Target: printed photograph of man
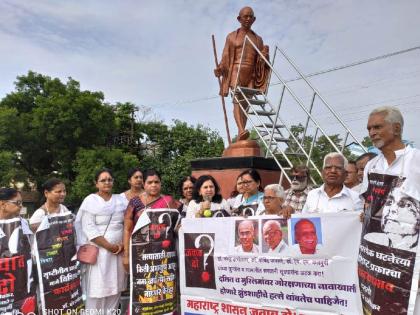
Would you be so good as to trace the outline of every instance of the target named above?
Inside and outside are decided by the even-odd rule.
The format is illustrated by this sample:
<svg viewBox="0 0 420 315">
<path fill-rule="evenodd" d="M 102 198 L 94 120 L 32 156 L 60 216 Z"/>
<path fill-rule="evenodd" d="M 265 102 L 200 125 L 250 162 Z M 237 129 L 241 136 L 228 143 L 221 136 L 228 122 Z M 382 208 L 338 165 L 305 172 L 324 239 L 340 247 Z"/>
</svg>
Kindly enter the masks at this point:
<svg viewBox="0 0 420 315">
<path fill-rule="evenodd" d="M 293 246 L 296 251 L 302 254 L 315 254 L 321 247 L 322 240 L 321 233 L 317 229 L 316 225 L 318 225 L 320 230 L 320 218 L 306 218 L 297 220 L 294 225 L 292 224 L 292 234 L 294 231 L 294 239 Z"/>
<path fill-rule="evenodd" d="M 258 230 L 258 221 L 254 220 L 242 220 L 237 222 L 237 227 L 236 232 L 237 230 L 236 240 L 240 243 L 235 248 L 236 253 L 259 253 L 258 244 L 258 236 L 256 233 Z"/>
<path fill-rule="evenodd" d="M 263 246 L 263 253 L 283 253 L 287 252 L 288 248 L 283 236 L 282 225 L 280 220 L 268 220 L 263 223 L 262 233 L 262 237 L 265 243 Z"/>
<path fill-rule="evenodd" d="M 381 230 L 382 228 L 383 233 L 369 233 L 364 236 L 365 240 L 384 246 L 415 252 L 417 248 L 419 233 L 418 227 L 420 216 L 420 206 L 418 201 L 402 193 L 400 187 L 395 187 L 389 194 L 382 209 Z"/>
</svg>

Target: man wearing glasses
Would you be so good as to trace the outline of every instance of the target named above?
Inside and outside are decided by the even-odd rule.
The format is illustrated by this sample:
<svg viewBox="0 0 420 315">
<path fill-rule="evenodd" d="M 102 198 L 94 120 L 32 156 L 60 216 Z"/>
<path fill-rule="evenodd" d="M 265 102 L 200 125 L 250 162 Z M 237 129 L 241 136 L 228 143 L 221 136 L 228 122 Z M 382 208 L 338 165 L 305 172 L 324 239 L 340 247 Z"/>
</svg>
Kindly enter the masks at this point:
<svg viewBox="0 0 420 315">
<path fill-rule="evenodd" d="M 346 187 L 344 183 L 346 176 L 346 169 L 348 161 L 341 153 L 333 152 L 327 154 L 324 158 L 322 173 L 322 176 L 324 183 L 321 187 L 311 190 L 308 194 L 306 202 L 302 210 L 302 213 L 331 213 L 340 212 L 346 210 L 363 210 L 363 205 L 358 193 Z"/>
<path fill-rule="evenodd" d="M 309 192 L 311 189 L 308 185 L 309 175 L 310 177 L 310 172 L 308 167 L 304 165 L 299 165 L 291 169 L 290 180 L 291 178 L 291 185 L 289 189 L 285 191 L 285 200 L 283 204 L 283 214 L 287 219 L 293 213 L 301 213 Z"/>
</svg>

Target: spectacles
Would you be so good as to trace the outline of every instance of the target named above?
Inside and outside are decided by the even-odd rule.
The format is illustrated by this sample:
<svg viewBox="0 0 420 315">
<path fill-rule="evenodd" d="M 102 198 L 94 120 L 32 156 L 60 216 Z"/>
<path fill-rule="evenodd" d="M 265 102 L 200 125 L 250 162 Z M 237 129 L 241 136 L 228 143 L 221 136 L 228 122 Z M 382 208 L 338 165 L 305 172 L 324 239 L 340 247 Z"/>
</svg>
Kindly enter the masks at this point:
<svg viewBox="0 0 420 315">
<path fill-rule="evenodd" d="M 102 179 L 97 182 L 104 183 L 106 182 L 113 183 L 114 179 L 110 178 L 104 178 L 106 179 Z"/>
<path fill-rule="evenodd" d="M 326 165 L 324 168 L 324 170 L 328 171 L 332 171 L 334 169 L 337 171 L 344 171 L 344 168 L 342 166 L 330 165 Z"/>
<path fill-rule="evenodd" d="M 296 180 L 301 182 L 305 180 L 307 177 L 308 176 L 303 176 L 293 175 L 289 178 L 293 181 Z"/>
<path fill-rule="evenodd" d="M 263 196 L 263 200 L 271 201 L 278 198 L 280 197 L 267 196 Z"/>
<path fill-rule="evenodd" d="M 255 181 L 250 180 L 252 181 L 244 181 L 243 180 L 242 185 L 248 185 L 254 182 Z"/>
<path fill-rule="evenodd" d="M 14 204 L 18 206 L 22 206 L 23 202 L 22 200 L 7 200 L 6 202 Z"/>
</svg>

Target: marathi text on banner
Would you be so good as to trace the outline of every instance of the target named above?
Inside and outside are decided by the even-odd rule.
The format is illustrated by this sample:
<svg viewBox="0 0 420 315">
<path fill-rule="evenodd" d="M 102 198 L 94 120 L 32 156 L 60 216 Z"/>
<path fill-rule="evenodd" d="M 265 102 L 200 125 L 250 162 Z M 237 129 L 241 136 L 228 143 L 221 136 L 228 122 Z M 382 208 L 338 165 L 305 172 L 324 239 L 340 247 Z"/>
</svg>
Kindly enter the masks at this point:
<svg viewBox="0 0 420 315">
<path fill-rule="evenodd" d="M 35 256 L 37 261 L 37 265 L 40 291 L 41 305 L 43 313 L 50 311 L 59 310 L 73 311 L 72 314 L 78 313 L 84 306 L 82 298 L 80 264 L 76 258 L 76 253 L 74 223 L 74 216 L 70 213 L 51 217 L 46 215 L 37 230 L 35 237 Z"/>
<path fill-rule="evenodd" d="M 263 216 L 243 218 L 220 218 L 196 220 L 183 219 L 180 235 L 180 262 L 181 306 L 183 314 L 304 314 L 325 314 L 333 312 L 347 314 L 360 314 L 361 304 L 357 278 L 357 265 L 358 237 L 350 238 L 351 233 L 360 236 L 361 226 L 358 218 L 359 213 L 326 214 L 317 216 L 294 216 L 288 221 L 272 216 Z"/>
<path fill-rule="evenodd" d="M 26 222 L 19 218 L 5 220 L 0 220 L 0 314 L 6 314 L 18 313 L 23 314 L 35 312 L 36 306 L 35 285 L 32 273 L 32 263 L 30 242 L 28 238 L 29 233 L 29 228 Z"/>
<path fill-rule="evenodd" d="M 358 273 L 364 314 L 382 314 L 385 310 L 391 314 L 412 314 L 414 309 L 414 303 L 417 293 L 417 283 L 414 276 L 414 268 L 419 234 L 418 225 L 418 219 L 420 215 L 419 202 L 401 192 L 401 186 L 405 179 L 399 176 L 380 174 L 372 172 L 368 174 L 369 187 L 365 194 L 365 218 L 363 228 L 358 260 Z"/>
<path fill-rule="evenodd" d="M 130 244 L 130 261 L 131 275 L 130 286 L 131 314 L 151 314 L 155 315 L 171 313 L 176 310 L 177 304 L 177 260 L 176 247 L 174 235 L 174 229 L 177 222 L 179 214 L 177 210 L 167 209 L 155 209 L 151 210 L 146 210 L 141 214 L 133 231 Z"/>
</svg>

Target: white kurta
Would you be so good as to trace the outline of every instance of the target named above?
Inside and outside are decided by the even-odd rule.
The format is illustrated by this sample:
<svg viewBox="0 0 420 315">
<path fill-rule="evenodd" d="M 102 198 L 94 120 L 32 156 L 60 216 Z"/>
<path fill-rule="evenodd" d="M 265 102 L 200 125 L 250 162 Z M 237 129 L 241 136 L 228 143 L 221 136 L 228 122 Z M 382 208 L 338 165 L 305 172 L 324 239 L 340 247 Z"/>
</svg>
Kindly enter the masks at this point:
<svg viewBox="0 0 420 315">
<path fill-rule="evenodd" d="M 92 265 L 85 265 L 85 270 L 83 280 L 83 289 L 88 298 L 102 298 L 118 294 L 126 289 L 126 274 L 123 267 L 121 255 L 115 255 L 100 246 L 96 264 Z M 125 201 L 118 195 L 113 195 L 109 201 L 106 201 L 96 194 L 91 194 L 85 200 L 90 197 L 89 204 L 97 202 L 98 208 L 115 208 L 112 217 L 109 213 L 102 215 L 101 213 L 95 214 L 84 210 L 81 216 L 81 222 L 82 240 L 88 244 L 96 245 L 89 241 L 99 236 L 104 236 L 107 241 L 114 244 L 121 244 L 123 240 L 123 225 Z M 107 227 L 109 221 L 109 226 Z"/>
<path fill-rule="evenodd" d="M 48 215 L 45 210 L 42 208 L 38 208 L 33 214 L 29 220 L 30 225 L 35 224 L 40 224 L 46 215 Z M 49 214 L 50 217 L 52 217 L 63 214 L 70 213 L 71 213 L 67 208 L 67 207 L 61 204 L 60 203 L 58 213 L 53 213 Z"/>
</svg>

